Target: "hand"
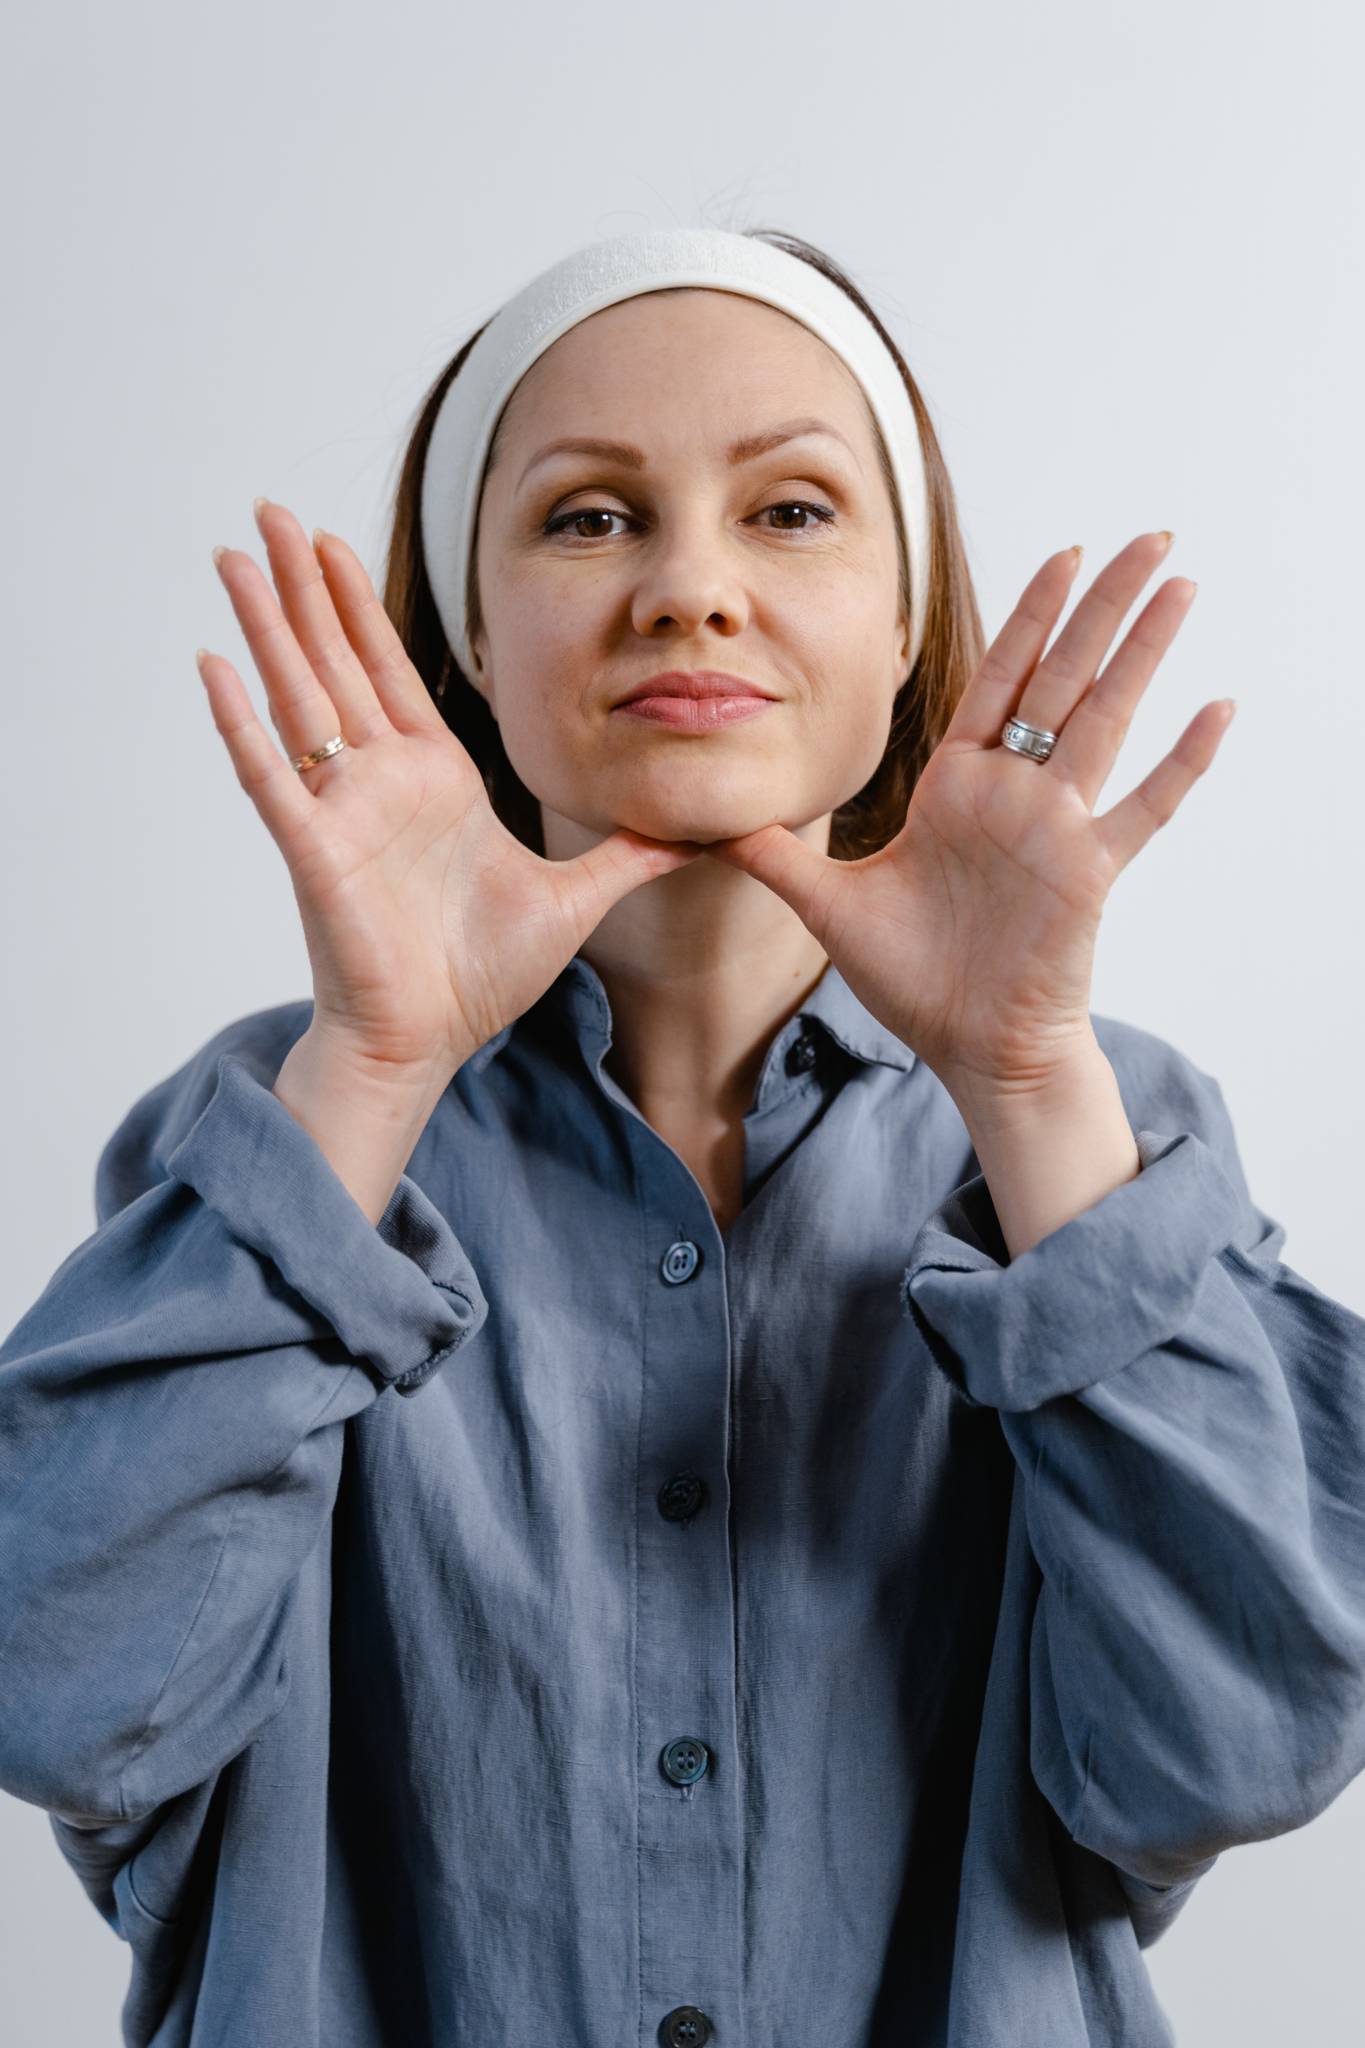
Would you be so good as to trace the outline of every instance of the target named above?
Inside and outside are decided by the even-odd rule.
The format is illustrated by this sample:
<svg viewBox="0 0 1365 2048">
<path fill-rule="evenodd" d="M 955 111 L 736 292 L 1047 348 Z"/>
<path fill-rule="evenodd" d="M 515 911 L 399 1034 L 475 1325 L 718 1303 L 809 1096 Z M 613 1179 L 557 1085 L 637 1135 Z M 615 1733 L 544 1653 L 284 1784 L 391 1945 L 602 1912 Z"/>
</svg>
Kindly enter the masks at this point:
<svg viewBox="0 0 1365 2048">
<path fill-rule="evenodd" d="M 859 861 L 834 861 L 777 823 L 706 849 L 764 882 L 798 913 L 864 1005 L 926 1062 L 953 1091 L 1028 1090 L 1045 1083 L 1095 1044 L 1089 1013 L 1094 947 L 1101 914 L 1112 883 L 1209 766 L 1232 714 L 1229 699 L 1204 705 L 1166 758 L 1124 799 L 1098 819 L 1090 815 L 1143 692 L 1191 606 L 1195 584 L 1170 578 L 1154 593 L 1101 677 L 1095 674 L 1129 605 L 1167 551 L 1167 536 L 1148 533 L 1129 543 L 1094 581 L 1050 651 L 1042 653 L 1074 581 L 1079 558 L 1069 549 L 1050 558 L 1034 576 L 970 682 L 913 792 L 903 829 L 888 845 Z M 1011 715 L 1059 735 L 1045 763 L 1004 748 L 999 734 Z"/>
<path fill-rule="evenodd" d="M 287 508 L 267 503 L 258 518 L 280 599 L 250 555 L 230 548 L 219 555 L 219 572 L 265 685 L 272 720 L 288 755 L 269 740 L 232 665 L 222 655 L 204 655 L 201 670 L 215 719 L 238 775 L 288 865 L 305 932 L 315 989 L 314 1028 L 375 1067 L 404 1074 L 445 1066 L 448 1074 L 543 993 L 610 907 L 641 884 L 699 857 L 699 846 L 667 844 L 622 828 L 573 860 L 552 863 L 529 850 L 496 818 L 476 763 L 444 722 L 354 552 L 335 535 L 320 536 L 316 552 Z M 299 772 L 290 763 L 340 731 L 348 745 L 336 757 Z"/>
</svg>

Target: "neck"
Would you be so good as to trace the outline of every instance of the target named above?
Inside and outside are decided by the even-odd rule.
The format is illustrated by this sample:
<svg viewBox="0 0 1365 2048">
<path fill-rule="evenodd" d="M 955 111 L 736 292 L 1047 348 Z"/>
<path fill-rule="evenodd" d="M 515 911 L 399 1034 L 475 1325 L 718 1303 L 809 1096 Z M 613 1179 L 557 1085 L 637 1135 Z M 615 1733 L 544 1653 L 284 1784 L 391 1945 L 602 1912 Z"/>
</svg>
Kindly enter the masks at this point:
<svg viewBox="0 0 1365 2048">
<path fill-rule="evenodd" d="M 639 888 L 612 907 L 578 950 L 601 977 L 612 1010 L 613 1042 L 605 1065 L 648 1121 L 663 1131 L 738 1123 L 751 1103 L 764 1055 L 775 1034 L 808 997 L 828 965 L 827 954 L 794 912 L 767 887 L 737 869 L 705 857 Z M 568 859 L 594 842 L 595 835 L 548 812 L 544 820 L 547 857 Z M 827 847 L 829 819 L 818 820 L 802 834 Z"/>
</svg>

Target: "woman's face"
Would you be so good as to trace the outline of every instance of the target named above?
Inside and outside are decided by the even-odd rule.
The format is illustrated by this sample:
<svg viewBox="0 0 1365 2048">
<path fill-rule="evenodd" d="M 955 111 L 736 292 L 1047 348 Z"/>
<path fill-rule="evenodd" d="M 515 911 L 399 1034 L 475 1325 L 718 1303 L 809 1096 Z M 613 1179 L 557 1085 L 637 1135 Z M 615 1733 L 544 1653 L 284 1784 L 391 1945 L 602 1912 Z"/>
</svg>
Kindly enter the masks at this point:
<svg viewBox="0 0 1365 2048">
<path fill-rule="evenodd" d="M 779 822 L 795 830 L 829 814 L 864 786 L 884 754 L 894 697 L 908 670 L 908 627 L 899 609 L 897 531 L 865 400 L 849 370 L 813 333 L 769 305 L 725 291 L 689 288 L 627 299 L 576 324 L 533 364 L 504 410 L 501 450 L 482 492 L 476 558 L 485 629 L 474 642 L 481 666 L 471 680 L 491 703 L 510 762 L 544 807 L 547 853 L 568 850 L 582 835 L 556 828 L 556 816 L 601 837 L 622 826 L 659 839 L 713 841 Z M 631 686 L 667 670 L 722 670 L 759 684 L 773 699 L 754 716 L 692 730 L 616 709 Z M 806 419 L 828 426 L 732 462 L 731 443 Z M 639 462 L 609 453 L 543 452 L 564 437 L 609 439 L 638 449 Z"/>
</svg>

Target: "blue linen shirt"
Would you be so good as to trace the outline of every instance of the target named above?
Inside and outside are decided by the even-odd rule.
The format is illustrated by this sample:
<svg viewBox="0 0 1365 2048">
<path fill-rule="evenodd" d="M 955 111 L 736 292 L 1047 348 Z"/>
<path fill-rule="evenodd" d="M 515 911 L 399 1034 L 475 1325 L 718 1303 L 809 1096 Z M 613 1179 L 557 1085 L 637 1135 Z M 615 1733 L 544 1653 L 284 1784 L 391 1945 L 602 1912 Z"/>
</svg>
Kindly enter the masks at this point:
<svg viewBox="0 0 1365 2048">
<path fill-rule="evenodd" d="M 745 1124 L 745 1207 L 722 1233 L 694 1176 L 604 1068 L 612 1021 L 602 980 L 582 958 L 454 1075 L 376 1228 L 270 1088 L 313 1008 L 294 1002 L 234 1021 L 130 1109 L 98 1161 L 95 1232 L 67 1256 L 0 1350 L 0 1785 L 49 1811 L 57 1843 L 132 1957 L 122 2039 L 141 2048 L 699 2048 L 1022 2048 L 1156 2048 L 1174 2038 L 1141 1959 L 1224 1849 L 1307 1823 L 1365 1766 L 1365 1322 L 1280 1261 L 1285 1231 L 1250 1199 L 1219 1084 L 1151 1032 L 1093 1015 L 1135 1133 L 1142 1171 L 1011 1262 L 956 1105 L 935 1075 L 861 1005 L 833 967 L 769 1045 Z"/>
</svg>

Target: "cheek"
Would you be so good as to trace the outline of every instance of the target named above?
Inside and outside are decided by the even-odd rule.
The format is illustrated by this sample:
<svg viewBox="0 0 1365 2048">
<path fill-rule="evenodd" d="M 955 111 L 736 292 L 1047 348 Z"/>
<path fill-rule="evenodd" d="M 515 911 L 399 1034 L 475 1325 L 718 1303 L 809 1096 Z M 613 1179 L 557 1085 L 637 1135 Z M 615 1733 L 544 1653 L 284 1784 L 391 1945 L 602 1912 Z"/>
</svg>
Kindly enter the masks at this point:
<svg viewBox="0 0 1365 2048">
<path fill-rule="evenodd" d="M 504 594 L 498 625 L 497 642 L 500 653 L 505 654 L 505 665 L 520 676 L 538 673 L 546 660 L 568 636 L 562 609 L 546 602 L 543 594 L 530 584 L 521 590 L 511 586 Z"/>
<path fill-rule="evenodd" d="M 517 667 L 500 682 L 498 694 L 499 723 L 504 746 L 516 765 L 541 772 L 570 769 L 587 755 L 588 743 L 584 716 L 568 664 L 556 658 L 556 648 L 547 644 L 535 649 L 522 646 Z"/>
<path fill-rule="evenodd" d="M 884 751 L 888 721 L 880 703 L 869 700 L 845 706 L 839 716 L 827 718 L 816 738 L 813 751 L 822 769 L 857 788 L 873 773 Z"/>
<path fill-rule="evenodd" d="M 869 637 L 865 649 L 853 649 L 846 642 L 822 676 L 819 687 L 807 708 L 811 750 L 822 758 L 824 772 L 857 788 L 873 774 L 885 751 L 898 679 L 891 674 L 884 639 Z"/>
<path fill-rule="evenodd" d="M 786 637 L 808 652 L 813 667 L 840 679 L 841 688 L 848 673 L 863 674 L 872 663 L 874 675 L 879 675 L 888 657 L 894 608 L 889 606 L 884 584 L 865 575 L 832 568 L 827 575 L 812 580 L 782 607 L 777 622 Z"/>
<path fill-rule="evenodd" d="M 499 693 L 500 720 L 505 730 L 515 731 L 523 743 L 542 747 L 559 734 L 564 716 L 564 707 L 544 681 L 544 669 L 529 671 L 523 668 L 510 677 L 504 677 Z"/>
</svg>

